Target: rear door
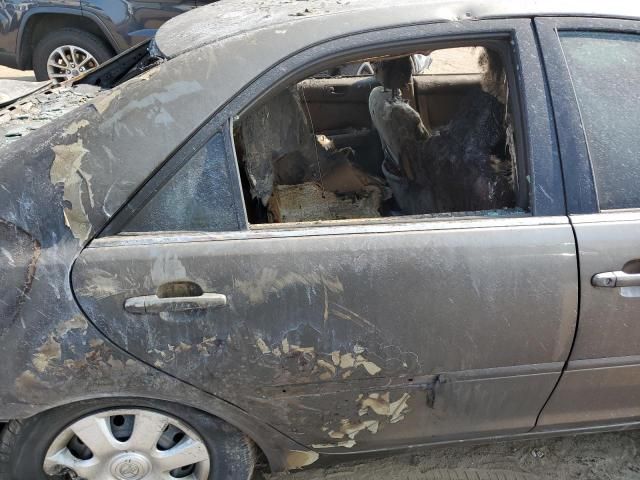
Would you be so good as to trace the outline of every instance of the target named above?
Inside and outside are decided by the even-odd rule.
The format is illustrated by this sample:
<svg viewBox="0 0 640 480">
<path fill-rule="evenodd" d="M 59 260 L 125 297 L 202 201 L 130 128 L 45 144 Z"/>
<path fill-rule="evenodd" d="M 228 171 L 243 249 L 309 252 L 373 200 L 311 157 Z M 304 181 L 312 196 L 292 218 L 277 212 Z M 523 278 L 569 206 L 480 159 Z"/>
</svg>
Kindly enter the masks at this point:
<svg viewBox="0 0 640 480">
<path fill-rule="evenodd" d="M 557 390 L 541 416 L 540 428 L 607 423 L 612 424 L 640 421 L 640 142 L 640 23 L 627 20 L 566 19 L 537 19 L 553 94 L 553 102 L 558 121 L 569 207 L 579 249 L 581 288 L 579 329 L 569 363 Z"/>
<path fill-rule="evenodd" d="M 320 45 L 291 58 L 268 73 L 186 144 L 142 190 L 99 238 L 82 253 L 72 271 L 74 290 L 86 315 L 117 344 L 148 364 L 239 406 L 306 445 L 332 452 L 343 452 L 345 448 L 367 450 L 403 445 L 529 431 L 560 375 L 574 336 L 578 292 L 575 242 L 564 208 L 559 160 L 554 153 L 543 79 L 530 22 L 510 20 L 398 29 L 365 34 Z M 247 224 L 229 120 L 252 101 L 281 80 L 281 72 L 305 68 L 309 59 L 328 55 L 343 56 L 348 49 L 390 44 L 390 40 L 428 42 L 448 35 L 497 36 L 503 44 L 520 46 L 509 52 L 522 75 L 510 77 L 517 83 L 518 142 L 522 167 L 531 182 L 529 212 L 436 218 L 416 218 L 256 227 Z M 181 311 L 196 304 L 199 311 Z"/>
</svg>

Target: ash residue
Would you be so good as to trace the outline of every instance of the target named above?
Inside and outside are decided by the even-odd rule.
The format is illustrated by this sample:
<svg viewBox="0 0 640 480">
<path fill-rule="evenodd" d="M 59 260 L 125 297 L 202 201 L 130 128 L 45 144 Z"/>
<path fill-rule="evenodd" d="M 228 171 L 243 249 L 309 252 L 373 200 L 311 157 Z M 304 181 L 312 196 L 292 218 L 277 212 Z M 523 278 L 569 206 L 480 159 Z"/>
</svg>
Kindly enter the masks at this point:
<svg viewBox="0 0 640 480">
<path fill-rule="evenodd" d="M 59 118 L 68 112 L 96 97 L 102 90 L 98 87 L 87 85 L 80 85 L 71 87 L 60 86 L 39 91 L 20 100 L 0 110 L 0 148 L 10 144 L 54 120 Z"/>
</svg>

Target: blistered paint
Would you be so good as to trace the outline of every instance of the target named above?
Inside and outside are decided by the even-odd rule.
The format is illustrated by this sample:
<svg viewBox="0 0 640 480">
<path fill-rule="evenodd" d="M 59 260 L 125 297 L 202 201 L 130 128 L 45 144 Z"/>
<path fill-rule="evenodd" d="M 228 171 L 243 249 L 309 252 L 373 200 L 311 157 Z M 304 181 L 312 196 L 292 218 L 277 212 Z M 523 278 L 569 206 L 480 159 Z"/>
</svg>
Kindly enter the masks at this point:
<svg viewBox="0 0 640 480">
<path fill-rule="evenodd" d="M 75 237 L 82 242 L 86 241 L 91 231 L 91 226 L 83 197 L 88 195 L 88 201 L 93 205 L 93 195 L 91 191 L 91 174 L 83 170 L 82 161 L 88 151 L 83 145 L 83 141 L 80 139 L 69 145 L 57 145 L 52 147 L 55 157 L 50 172 L 51 182 L 55 185 L 61 185 L 64 191 L 63 197 L 65 204 L 63 212 L 65 223 Z M 76 133 L 82 127 L 79 123 L 67 127 L 68 132 Z"/>
<path fill-rule="evenodd" d="M 401 422 L 409 411 L 408 401 L 412 396 L 404 391 L 396 400 L 392 401 L 392 392 L 380 392 L 366 394 L 360 394 L 355 402 L 358 407 L 357 415 L 359 419 L 355 420 L 348 418 L 341 419 L 337 424 L 330 423 L 323 426 L 322 430 L 332 442 L 321 444 L 313 444 L 314 448 L 322 449 L 327 448 L 353 448 L 357 443 L 357 436 L 365 431 L 374 435 L 383 429 L 385 425 L 389 425 Z"/>
<path fill-rule="evenodd" d="M 309 451 L 292 450 L 288 452 L 286 459 L 287 467 L 290 471 L 291 470 L 301 469 L 314 463 L 319 459 L 319 455 L 317 452 Z"/>
</svg>

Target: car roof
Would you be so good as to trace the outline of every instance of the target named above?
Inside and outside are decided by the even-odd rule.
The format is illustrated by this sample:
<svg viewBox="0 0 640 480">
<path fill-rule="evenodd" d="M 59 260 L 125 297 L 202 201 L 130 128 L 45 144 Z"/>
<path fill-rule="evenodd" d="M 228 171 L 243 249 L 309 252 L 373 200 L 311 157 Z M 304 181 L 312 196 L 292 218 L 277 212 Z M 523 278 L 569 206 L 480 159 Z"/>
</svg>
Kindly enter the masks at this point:
<svg viewBox="0 0 640 480">
<path fill-rule="evenodd" d="M 156 46 L 165 57 L 172 58 L 193 49 L 231 37 L 247 34 L 255 30 L 281 28 L 289 24 L 304 22 L 309 29 L 321 29 L 330 20 L 349 20 L 355 31 L 401 24 L 456 21 L 497 18 L 544 16 L 589 16 L 623 18 L 640 18 L 640 3 L 627 0 L 612 0 L 605 2 L 601 0 L 506 0 L 481 1 L 415 0 L 222 0 L 215 3 L 196 9 L 174 18 L 161 27 L 156 36 Z M 246 48 L 257 48 L 249 43 Z"/>
</svg>

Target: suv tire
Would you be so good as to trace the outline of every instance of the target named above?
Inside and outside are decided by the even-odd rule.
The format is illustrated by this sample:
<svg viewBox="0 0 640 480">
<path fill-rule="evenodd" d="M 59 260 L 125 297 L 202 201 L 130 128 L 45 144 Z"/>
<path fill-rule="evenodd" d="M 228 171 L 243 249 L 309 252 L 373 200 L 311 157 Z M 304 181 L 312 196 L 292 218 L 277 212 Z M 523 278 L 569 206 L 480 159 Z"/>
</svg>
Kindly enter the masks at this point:
<svg viewBox="0 0 640 480">
<path fill-rule="evenodd" d="M 101 64 L 111 58 L 114 54 L 112 50 L 103 40 L 92 34 L 82 30 L 74 28 L 65 28 L 50 33 L 39 40 L 34 49 L 33 60 L 33 67 L 36 78 L 39 81 L 49 80 L 49 75 L 47 67 L 47 63 L 51 55 L 57 48 L 67 46 L 74 46 L 86 51 L 96 60 L 97 64 Z"/>
</svg>

